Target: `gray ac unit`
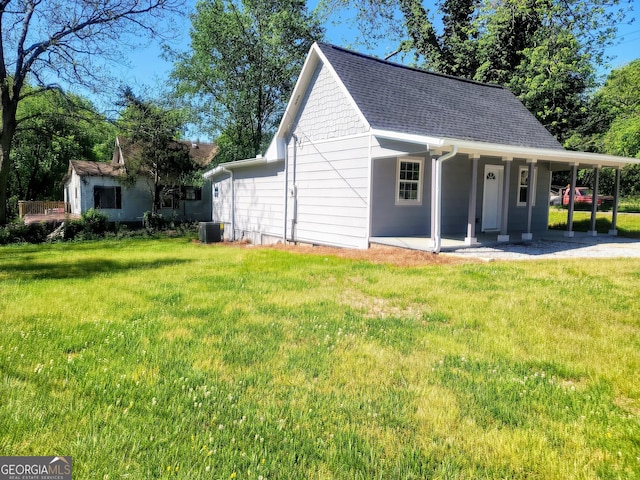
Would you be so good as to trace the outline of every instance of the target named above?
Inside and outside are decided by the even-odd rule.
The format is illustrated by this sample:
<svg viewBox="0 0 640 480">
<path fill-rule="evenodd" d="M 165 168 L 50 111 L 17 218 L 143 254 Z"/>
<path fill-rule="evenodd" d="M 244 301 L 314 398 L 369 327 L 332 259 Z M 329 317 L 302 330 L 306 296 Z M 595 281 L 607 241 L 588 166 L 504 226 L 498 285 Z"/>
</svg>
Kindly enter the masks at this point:
<svg viewBox="0 0 640 480">
<path fill-rule="evenodd" d="M 211 243 L 218 242 L 222 241 L 223 233 L 223 224 L 216 222 L 199 222 L 199 241 L 202 243 Z"/>
</svg>

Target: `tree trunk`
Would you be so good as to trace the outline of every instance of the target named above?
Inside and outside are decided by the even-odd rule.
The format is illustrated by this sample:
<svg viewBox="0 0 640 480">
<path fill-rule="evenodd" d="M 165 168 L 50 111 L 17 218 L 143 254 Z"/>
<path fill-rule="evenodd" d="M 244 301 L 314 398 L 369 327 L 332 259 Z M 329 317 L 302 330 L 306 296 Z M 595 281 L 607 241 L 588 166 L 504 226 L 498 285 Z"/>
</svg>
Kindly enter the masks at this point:
<svg viewBox="0 0 640 480">
<path fill-rule="evenodd" d="M 153 200 L 152 212 L 154 216 L 158 213 L 160 205 L 160 197 L 159 178 L 157 166 L 154 173 Z"/>
<path fill-rule="evenodd" d="M 7 189 L 10 170 L 10 156 L 12 144 L 16 128 L 16 114 L 17 106 L 13 101 L 5 102 L 5 95 L 3 95 L 2 110 L 2 129 L 0 132 L 0 225 L 7 224 Z"/>
</svg>

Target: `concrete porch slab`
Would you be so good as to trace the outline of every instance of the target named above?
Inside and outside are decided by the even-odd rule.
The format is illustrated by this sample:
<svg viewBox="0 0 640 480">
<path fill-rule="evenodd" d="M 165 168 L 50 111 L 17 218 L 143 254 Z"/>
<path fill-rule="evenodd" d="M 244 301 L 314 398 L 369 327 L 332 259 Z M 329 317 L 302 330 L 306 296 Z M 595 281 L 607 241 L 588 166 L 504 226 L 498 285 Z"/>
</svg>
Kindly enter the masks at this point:
<svg viewBox="0 0 640 480">
<path fill-rule="evenodd" d="M 608 258 L 621 257 L 640 257 L 640 239 L 623 238 L 609 235 L 590 236 L 585 232 L 574 232 L 574 237 L 565 237 L 565 231 L 550 231 L 534 233 L 533 240 L 529 241 L 520 240 L 519 235 L 513 235 L 511 242 L 498 242 L 496 235 L 478 235 L 478 245 L 469 246 L 465 244 L 462 234 L 459 238 L 443 238 L 441 252 L 488 260 L 507 259 L 561 258 L 580 257 Z M 432 243 L 430 237 L 375 237 L 370 239 L 371 243 L 410 249 L 426 251 L 432 251 Z"/>
</svg>

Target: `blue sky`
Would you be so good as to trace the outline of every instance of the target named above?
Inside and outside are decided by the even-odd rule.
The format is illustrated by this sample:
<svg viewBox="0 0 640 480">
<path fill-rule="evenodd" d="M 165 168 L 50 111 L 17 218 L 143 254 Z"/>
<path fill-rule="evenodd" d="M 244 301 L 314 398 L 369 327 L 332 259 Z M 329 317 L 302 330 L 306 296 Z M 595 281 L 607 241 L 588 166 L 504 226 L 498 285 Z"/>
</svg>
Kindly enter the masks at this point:
<svg viewBox="0 0 640 480">
<path fill-rule="evenodd" d="M 123 82 L 133 87 L 135 91 L 143 92 L 146 88 L 152 92 L 157 92 L 166 83 L 172 64 L 161 58 L 161 47 L 155 43 L 143 48 L 139 48 L 129 56 L 130 62 L 130 67 L 124 67 L 120 69 L 119 75 Z M 609 48 L 606 53 L 613 58 L 611 62 L 612 69 L 618 67 L 640 57 L 640 20 L 630 25 L 624 24 L 619 25 L 617 44 Z M 346 46 L 355 40 L 353 30 L 348 23 L 338 24 L 332 24 L 339 20 L 335 18 L 325 26 L 327 30 L 326 41 L 337 45 Z M 189 35 L 190 21 L 186 14 L 185 17 L 176 20 L 179 26 L 176 40 L 170 45 L 174 48 L 181 51 L 187 51 L 189 46 Z M 397 43 L 390 41 L 385 44 L 380 44 L 375 51 L 362 51 L 366 53 L 381 56 L 393 50 Z M 187 0 L 187 12 L 195 11 L 196 0 Z M 310 9 L 316 5 L 317 0 L 309 1 Z"/>
</svg>

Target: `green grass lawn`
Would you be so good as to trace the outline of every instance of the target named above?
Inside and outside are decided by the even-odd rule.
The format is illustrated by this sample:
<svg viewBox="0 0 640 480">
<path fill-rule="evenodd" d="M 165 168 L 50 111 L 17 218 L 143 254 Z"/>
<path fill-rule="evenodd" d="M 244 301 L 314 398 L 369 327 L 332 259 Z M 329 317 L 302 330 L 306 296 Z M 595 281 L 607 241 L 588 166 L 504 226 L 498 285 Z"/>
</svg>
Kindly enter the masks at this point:
<svg viewBox="0 0 640 480">
<path fill-rule="evenodd" d="M 640 213 L 619 213 L 617 220 L 617 228 L 619 236 L 634 238 L 640 238 Z M 549 211 L 549 225 L 550 229 L 559 230 L 566 230 L 568 212 L 566 208 L 551 207 Z M 591 211 L 574 211 L 574 231 L 581 231 L 585 232 L 590 230 L 590 225 Z M 598 212 L 596 218 L 596 230 L 600 233 L 607 233 L 611 228 L 611 223 L 612 213 L 610 212 Z"/>
<path fill-rule="evenodd" d="M 640 213 L 640 196 L 630 196 L 626 197 L 622 197 L 619 202 L 619 211 L 624 212 L 633 212 Z"/>
<path fill-rule="evenodd" d="M 265 249 L 199 245 L 183 239 L 163 239 L 0 247 L 0 380 L 0 454 L 5 455 L 72 455 L 75 479 L 228 478 L 259 479 L 498 479 L 640 479 L 640 259 L 622 259 L 473 263 L 403 268 Z"/>
</svg>

